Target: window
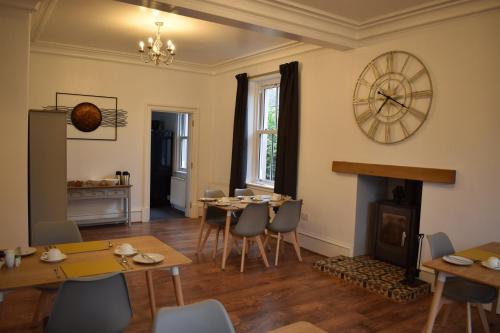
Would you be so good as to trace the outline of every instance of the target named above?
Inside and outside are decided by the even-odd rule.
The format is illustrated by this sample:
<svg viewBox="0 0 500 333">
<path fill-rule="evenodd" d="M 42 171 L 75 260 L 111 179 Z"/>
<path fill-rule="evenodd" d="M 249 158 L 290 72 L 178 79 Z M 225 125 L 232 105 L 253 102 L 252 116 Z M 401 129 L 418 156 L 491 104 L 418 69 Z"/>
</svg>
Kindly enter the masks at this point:
<svg viewBox="0 0 500 333">
<path fill-rule="evenodd" d="M 177 171 L 183 172 L 187 172 L 188 158 L 188 142 L 189 120 L 189 115 L 186 113 L 178 113 L 178 120 L 177 143 Z"/>
<path fill-rule="evenodd" d="M 279 113 L 279 77 L 263 81 L 255 82 L 253 86 L 253 103 L 249 103 L 249 114 L 251 126 L 250 136 L 253 137 L 248 141 L 251 146 L 252 157 L 249 162 L 251 172 L 249 182 L 259 184 L 266 186 L 273 186 L 274 184 L 276 162 L 277 142 L 277 133 Z"/>
</svg>

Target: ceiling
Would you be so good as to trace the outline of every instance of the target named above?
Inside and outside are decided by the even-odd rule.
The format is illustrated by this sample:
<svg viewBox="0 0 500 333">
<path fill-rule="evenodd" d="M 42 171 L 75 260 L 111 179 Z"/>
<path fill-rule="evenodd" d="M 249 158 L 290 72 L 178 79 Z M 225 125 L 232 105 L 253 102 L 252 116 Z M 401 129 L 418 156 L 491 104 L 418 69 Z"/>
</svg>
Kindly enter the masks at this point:
<svg viewBox="0 0 500 333">
<path fill-rule="evenodd" d="M 355 21 L 360 23 L 372 20 L 379 17 L 406 10 L 419 6 L 435 2 L 437 0 L 294 0 L 289 2 L 302 5 L 325 12 L 331 15 L 342 17 L 349 20 Z"/>
<path fill-rule="evenodd" d="M 500 7 L 500 0 L 495 2 L 484 0 L 238 0 L 115 0 L 42 0 L 42 5 L 32 19 L 32 40 L 34 48 L 57 49 L 63 52 L 75 52 L 128 57 L 129 61 L 136 62 L 138 42 L 155 35 L 155 21 L 164 21 L 161 37 L 165 41 L 170 38 L 176 45 L 176 65 L 212 71 L 215 67 L 233 66 L 247 59 L 257 59 L 255 55 L 268 56 L 288 51 L 290 47 L 313 47 L 317 45 L 345 50 L 359 47 L 381 36 L 451 18 Z M 173 9 L 177 14 L 170 13 L 139 6 L 144 3 L 164 9 Z"/>
<path fill-rule="evenodd" d="M 37 41 L 72 45 L 90 48 L 132 53 L 136 53 L 140 39 L 146 41 L 149 36 L 154 36 L 156 29 L 155 22 L 160 21 L 164 22 L 161 35 L 164 40 L 171 39 L 176 46 L 176 61 L 188 62 L 206 65 L 213 65 L 292 42 L 287 39 L 191 18 L 115 1 L 109 0 L 58 0 L 55 5 L 42 29 L 38 34 Z"/>
</svg>

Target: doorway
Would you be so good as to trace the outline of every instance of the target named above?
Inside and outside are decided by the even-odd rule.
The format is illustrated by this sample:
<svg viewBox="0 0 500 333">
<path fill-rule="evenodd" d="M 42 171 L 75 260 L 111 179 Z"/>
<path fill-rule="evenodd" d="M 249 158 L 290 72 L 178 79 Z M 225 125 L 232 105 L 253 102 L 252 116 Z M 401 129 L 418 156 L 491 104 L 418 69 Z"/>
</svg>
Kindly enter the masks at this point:
<svg viewBox="0 0 500 333">
<path fill-rule="evenodd" d="M 189 114 L 180 112 L 166 112 L 152 110 L 151 117 L 151 135 L 150 166 L 150 213 L 149 220 L 154 221 L 168 220 L 178 218 L 182 218 L 186 215 L 187 211 L 189 175 L 188 171 L 189 147 Z"/>
</svg>

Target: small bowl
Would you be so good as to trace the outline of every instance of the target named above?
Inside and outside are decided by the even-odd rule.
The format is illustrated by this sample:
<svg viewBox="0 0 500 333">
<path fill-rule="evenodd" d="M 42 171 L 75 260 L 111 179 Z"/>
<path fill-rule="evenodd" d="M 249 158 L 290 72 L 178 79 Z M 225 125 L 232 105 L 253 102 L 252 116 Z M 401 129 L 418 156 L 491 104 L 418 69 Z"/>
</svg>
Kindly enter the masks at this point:
<svg viewBox="0 0 500 333">
<path fill-rule="evenodd" d="M 109 184 L 109 186 L 115 186 L 119 184 L 120 180 L 115 178 L 107 178 L 102 180 Z"/>
</svg>

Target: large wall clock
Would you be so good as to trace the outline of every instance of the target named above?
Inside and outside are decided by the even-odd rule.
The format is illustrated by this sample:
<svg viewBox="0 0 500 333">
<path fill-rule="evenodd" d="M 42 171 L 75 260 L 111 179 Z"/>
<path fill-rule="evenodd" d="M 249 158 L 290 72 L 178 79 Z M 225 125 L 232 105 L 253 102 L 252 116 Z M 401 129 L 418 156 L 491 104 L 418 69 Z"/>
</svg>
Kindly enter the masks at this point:
<svg viewBox="0 0 500 333">
<path fill-rule="evenodd" d="M 353 97 L 353 105 L 355 118 L 359 127 L 368 137 L 377 142 L 386 144 L 399 142 L 409 137 L 418 130 L 427 118 L 431 107 L 433 92 L 431 79 L 428 71 L 424 64 L 416 56 L 404 51 L 390 51 L 375 58 L 367 65 L 359 77 L 356 84 Z"/>
</svg>

